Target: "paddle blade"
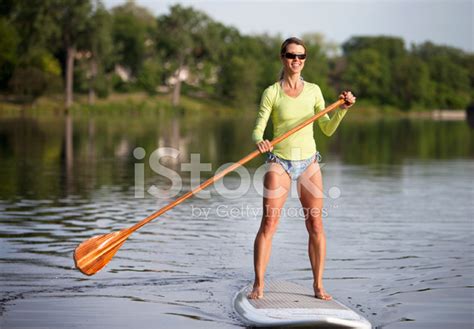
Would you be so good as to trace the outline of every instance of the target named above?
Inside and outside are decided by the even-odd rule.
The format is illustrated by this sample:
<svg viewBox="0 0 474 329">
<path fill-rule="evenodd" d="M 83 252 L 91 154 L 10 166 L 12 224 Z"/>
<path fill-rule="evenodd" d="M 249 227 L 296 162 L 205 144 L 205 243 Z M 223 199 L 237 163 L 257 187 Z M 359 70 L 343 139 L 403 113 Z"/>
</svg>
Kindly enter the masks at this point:
<svg viewBox="0 0 474 329">
<path fill-rule="evenodd" d="M 132 232 L 127 229 L 124 230 L 103 235 L 93 237 L 85 241 L 76 247 L 74 254 L 75 265 L 82 273 L 90 276 L 95 274 L 106 266 L 128 237 Z"/>
</svg>

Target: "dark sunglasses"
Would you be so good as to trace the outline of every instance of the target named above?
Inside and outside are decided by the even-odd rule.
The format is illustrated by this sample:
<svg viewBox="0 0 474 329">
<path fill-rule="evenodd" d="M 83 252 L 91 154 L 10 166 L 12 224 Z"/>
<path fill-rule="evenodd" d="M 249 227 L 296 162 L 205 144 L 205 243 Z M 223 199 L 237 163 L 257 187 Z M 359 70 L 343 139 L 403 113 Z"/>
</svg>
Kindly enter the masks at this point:
<svg viewBox="0 0 474 329">
<path fill-rule="evenodd" d="M 297 59 L 304 60 L 306 58 L 306 54 L 298 54 L 288 53 L 288 52 L 284 54 L 284 57 L 288 59 L 294 59 L 299 58 Z"/>
</svg>

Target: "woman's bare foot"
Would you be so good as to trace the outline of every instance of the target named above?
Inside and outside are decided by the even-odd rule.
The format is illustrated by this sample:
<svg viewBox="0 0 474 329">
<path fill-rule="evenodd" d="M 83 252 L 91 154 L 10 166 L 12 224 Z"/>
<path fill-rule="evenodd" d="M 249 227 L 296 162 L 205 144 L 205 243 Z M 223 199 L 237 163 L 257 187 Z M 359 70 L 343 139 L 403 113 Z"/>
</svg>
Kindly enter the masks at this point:
<svg viewBox="0 0 474 329">
<path fill-rule="evenodd" d="M 315 296 L 317 299 L 326 300 L 331 300 L 332 298 L 332 296 L 326 293 L 324 289 L 325 288 L 320 288 L 314 287 L 314 290 Z"/>
<path fill-rule="evenodd" d="M 250 299 L 259 299 L 263 298 L 263 286 L 259 286 L 254 284 L 252 292 L 247 296 Z"/>
</svg>

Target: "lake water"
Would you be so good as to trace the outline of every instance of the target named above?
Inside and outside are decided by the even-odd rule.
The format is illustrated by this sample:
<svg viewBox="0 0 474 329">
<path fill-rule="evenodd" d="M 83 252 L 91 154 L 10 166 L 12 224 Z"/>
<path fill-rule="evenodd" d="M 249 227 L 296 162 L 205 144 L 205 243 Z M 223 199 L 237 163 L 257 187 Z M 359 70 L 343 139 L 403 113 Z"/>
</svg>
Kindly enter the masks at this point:
<svg viewBox="0 0 474 329">
<path fill-rule="evenodd" d="M 132 235 L 104 270 L 88 278 L 74 268 L 72 253 L 77 244 L 93 236 L 129 227 L 173 200 L 174 196 L 156 197 L 142 189 L 143 197 L 137 198 L 135 186 L 162 190 L 170 187 L 170 181 L 154 172 L 147 161 L 157 147 L 173 147 L 180 152 L 179 160 L 164 162 L 169 169 L 180 170 L 179 164 L 189 162 L 191 153 L 200 153 L 201 161 L 210 163 L 212 170 L 201 175 L 208 178 L 222 164 L 240 159 L 252 150 L 250 137 L 253 121 L 251 115 L 182 113 L 174 115 L 164 111 L 135 110 L 93 114 L 84 110 L 65 117 L 59 115 L 19 114 L 0 117 L 0 328 L 238 328 L 244 326 L 233 312 L 231 301 L 236 291 L 253 279 L 252 255 L 254 238 L 260 222 L 261 195 L 252 185 L 261 186 L 260 176 L 255 173 L 264 158 L 256 159 L 247 165 L 251 178 L 232 175 L 224 180 L 228 190 L 251 185 L 238 198 L 231 198 L 210 187 L 210 198 L 193 198 L 176 207 Z M 362 314 L 377 328 L 472 328 L 474 307 L 473 214 L 474 135 L 464 122 L 390 120 L 369 122 L 347 119 L 331 139 L 316 135 L 318 147 L 322 154 L 327 216 L 324 220 L 328 243 L 325 277 L 325 287 L 333 296 Z M 289 198 L 276 237 L 266 278 L 292 281 L 310 287 L 312 280 L 307 252 L 307 235 L 302 217 L 298 214 L 299 200 L 294 196 Z M 189 174 L 183 173 L 181 194 L 190 189 Z M 133 155 L 135 147 L 144 148 L 145 159 Z M 137 184 L 136 177 L 143 177 L 143 185 Z"/>
</svg>

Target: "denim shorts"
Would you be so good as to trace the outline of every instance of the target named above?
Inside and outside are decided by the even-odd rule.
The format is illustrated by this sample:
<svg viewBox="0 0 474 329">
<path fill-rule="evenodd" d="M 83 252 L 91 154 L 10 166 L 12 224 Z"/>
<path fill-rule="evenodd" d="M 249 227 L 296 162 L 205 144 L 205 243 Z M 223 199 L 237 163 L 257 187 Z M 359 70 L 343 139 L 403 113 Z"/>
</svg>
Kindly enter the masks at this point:
<svg viewBox="0 0 474 329">
<path fill-rule="evenodd" d="M 299 177 L 310 165 L 316 161 L 321 163 L 321 156 L 319 152 L 316 152 L 314 155 L 307 159 L 301 160 L 291 160 L 283 159 L 268 151 L 268 157 L 266 163 L 279 163 L 288 174 L 292 180 L 297 180 Z"/>
</svg>

